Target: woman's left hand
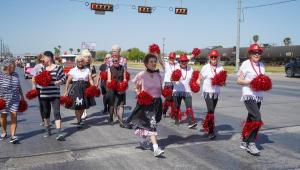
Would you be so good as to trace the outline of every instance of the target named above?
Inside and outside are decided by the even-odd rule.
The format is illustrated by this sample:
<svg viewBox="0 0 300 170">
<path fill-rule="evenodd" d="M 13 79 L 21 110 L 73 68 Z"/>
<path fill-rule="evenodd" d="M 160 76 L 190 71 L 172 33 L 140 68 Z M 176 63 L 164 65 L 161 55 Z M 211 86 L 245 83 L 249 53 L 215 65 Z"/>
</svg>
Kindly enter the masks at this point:
<svg viewBox="0 0 300 170">
<path fill-rule="evenodd" d="M 58 86 L 60 86 L 62 83 L 60 79 L 59 81 L 55 81 L 54 84 Z"/>
</svg>

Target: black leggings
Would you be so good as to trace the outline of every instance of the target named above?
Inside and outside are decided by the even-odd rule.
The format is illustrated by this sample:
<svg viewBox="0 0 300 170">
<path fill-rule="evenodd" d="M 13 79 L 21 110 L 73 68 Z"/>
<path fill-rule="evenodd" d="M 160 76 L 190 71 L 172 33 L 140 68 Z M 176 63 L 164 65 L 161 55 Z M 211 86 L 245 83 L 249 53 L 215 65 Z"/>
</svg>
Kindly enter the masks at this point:
<svg viewBox="0 0 300 170">
<path fill-rule="evenodd" d="M 213 96 L 210 97 L 209 95 L 205 97 L 205 100 L 207 108 L 207 112 L 211 114 L 214 114 L 215 109 L 218 102 L 218 97 L 214 98 Z"/>
<path fill-rule="evenodd" d="M 192 109 L 192 97 L 190 96 L 173 96 L 173 98 L 174 104 L 176 109 L 180 110 L 182 100 L 184 100 L 184 102 L 187 110 L 188 108 Z M 193 121 L 192 115 L 193 116 L 192 114 L 188 114 L 188 115 L 187 119 L 189 124 L 195 123 Z"/>
<path fill-rule="evenodd" d="M 261 111 L 260 113 L 261 102 L 257 102 L 254 100 L 245 100 L 244 103 L 248 112 L 247 122 L 248 121 L 261 121 Z M 243 141 L 248 143 L 251 142 L 255 142 L 257 134 L 258 134 L 259 129 L 254 129 L 249 136 L 244 138 Z"/>
<path fill-rule="evenodd" d="M 39 108 L 42 121 L 43 123 L 44 119 L 43 112 L 43 107 L 41 101 L 40 95 L 38 95 Z M 35 89 L 39 92 L 41 91 L 39 89 Z"/>
<path fill-rule="evenodd" d="M 48 119 L 50 118 L 51 110 L 51 105 L 52 105 L 54 117 L 55 117 L 55 120 L 61 120 L 60 107 L 60 98 L 54 97 L 52 98 L 41 98 L 41 104 L 43 108 L 42 111 L 43 109 L 43 115 L 44 119 Z"/>
</svg>

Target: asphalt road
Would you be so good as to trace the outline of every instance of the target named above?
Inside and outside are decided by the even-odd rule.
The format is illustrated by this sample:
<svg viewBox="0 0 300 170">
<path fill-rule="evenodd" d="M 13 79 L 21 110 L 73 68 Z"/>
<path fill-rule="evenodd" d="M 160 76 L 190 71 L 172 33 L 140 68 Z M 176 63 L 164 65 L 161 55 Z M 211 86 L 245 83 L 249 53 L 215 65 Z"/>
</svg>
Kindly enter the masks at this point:
<svg viewBox="0 0 300 170">
<path fill-rule="evenodd" d="M 230 75 L 226 86 L 222 90 L 221 96 L 216 111 L 216 128 L 218 132 L 217 139 L 209 141 L 200 126 L 192 130 L 187 128 L 187 124 L 183 123 L 178 126 L 174 125 L 174 121 L 169 118 L 163 119 L 158 128 L 159 145 L 166 151 L 163 158 L 154 158 L 152 151 L 137 149 L 139 138 L 134 135 L 133 130 L 121 129 L 117 124 L 113 126 L 106 124 L 107 115 L 102 115 L 102 98 L 96 98 L 98 105 L 88 110 L 85 129 L 77 130 L 74 124 L 76 120 L 72 111 L 62 108 L 63 128 L 67 135 L 66 141 L 61 142 L 55 141 L 55 135 L 48 138 L 43 138 L 43 128 L 39 125 L 41 120 L 39 114 L 37 100 L 29 101 L 29 108 L 26 113 L 19 114 L 17 134 L 20 139 L 20 144 L 12 145 L 8 140 L 0 141 L 0 169 L 91 169 L 199 169 L 300 169 L 300 86 L 300 78 L 287 78 L 280 74 L 270 74 L 273 81 L 273 89 L 265 95 L 265 100 L 262 106 L 262 118 L 265 124 L 262 129 L 258 142 L 258 146 L 261 151 L 261 157 L 254 157 L 239 148 L 241 123 L 247 116 L 245 106 L 240 102 L 241 88 L 235 83 L 236 75 Z M 205 115 L 206 107 L 200 94 L 194 94 L 193 103 L 195 115 L 200 124 Z M 127 95 L 127 105 L 134 107 L 135 103 L 134 95 L 131 83 Z M 22 86 L 25 92 L 30 89 L 30 81 L 21 78 Z M 138 70 L 129 69 L 132 76 L 136 74 Z M 131 111 L 127 109 L 125 115 Z M 22 77 L 22 71 L 18 71 Z"/>
</svg>

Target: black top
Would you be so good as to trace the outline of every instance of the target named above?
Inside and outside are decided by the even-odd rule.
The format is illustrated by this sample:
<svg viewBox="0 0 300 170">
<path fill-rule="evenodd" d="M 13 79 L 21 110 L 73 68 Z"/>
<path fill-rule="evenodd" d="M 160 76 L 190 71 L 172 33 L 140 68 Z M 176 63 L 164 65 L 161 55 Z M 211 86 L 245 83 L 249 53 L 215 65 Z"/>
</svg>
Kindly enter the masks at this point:
<svg viewBox="0 0 300 170">
<path fill-rule="evenodd" d="M 108 65 L 104 63 L 105 64 L 102 64 L 99 68 L 100 71 L 107 71 L 108 67 Z"/>
<path fill-rule="evenodd" d="M 112 80 L 123 81 L 124 77 L 124 70 L 125 72 L 124 66 L 120 65 L 117 67 L 111 66 L 110 69 L 111 74 L 111 78 Z"/>
</svg>

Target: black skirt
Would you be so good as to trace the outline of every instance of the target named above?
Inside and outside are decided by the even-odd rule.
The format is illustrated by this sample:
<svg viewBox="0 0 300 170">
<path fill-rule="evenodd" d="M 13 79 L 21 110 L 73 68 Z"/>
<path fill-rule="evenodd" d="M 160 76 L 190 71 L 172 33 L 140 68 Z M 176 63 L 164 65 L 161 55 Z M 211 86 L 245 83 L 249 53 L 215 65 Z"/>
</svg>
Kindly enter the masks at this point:
<svg viewBox="0 0 300 170">
<path fill-rule="evenodd" d="M 107 98 L 109 102 L 108 102 L 110 107 L 115 107 L 122 106 L 126 104 L 126 92 L 116 92 L 118 91 L 108 89 L 107 92 Z"/>
<path fill-rule="evenodd" d="M 131 124 L 137 129 L 145 129 L 149 131 L 154 132 L 156 131 L 157 123 L 159 123 L 161 119 L 162 113 L 162 99 L 160 98 L 154 98 L 154 100 L 152 104 L 147 106 L 142 106 L 137 103 L 136 106 L 133 111 L 132 114 Z"/>
<path fill-rule="evenodd" d="M 73 100 L 73 105 L 68 109 L 76 110 L 80 110 L 87 109 L 91 106 L 95 106 L 96 104 L 95 99 L 92 97 L 86 97 L 84 94 L 85 89 L 88 87 L 88 82 L 84 81 L 73 81 L 73 84 L 72 84 L 68 94 L 68 96 L 72 98 Z"/>
</svg>

